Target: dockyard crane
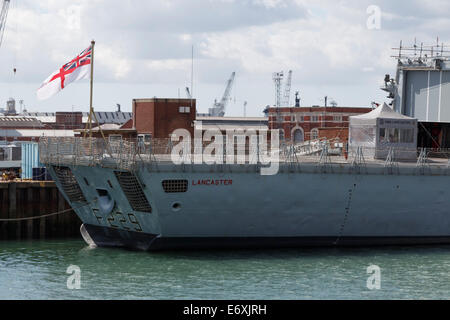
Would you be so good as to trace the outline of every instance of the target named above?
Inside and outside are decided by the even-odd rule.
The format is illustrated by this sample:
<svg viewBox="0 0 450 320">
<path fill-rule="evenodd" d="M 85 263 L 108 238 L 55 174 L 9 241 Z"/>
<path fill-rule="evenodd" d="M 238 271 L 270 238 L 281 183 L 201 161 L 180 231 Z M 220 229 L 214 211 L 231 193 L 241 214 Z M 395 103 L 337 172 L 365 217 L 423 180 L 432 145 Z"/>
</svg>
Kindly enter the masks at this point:
<svg viewBox="0 0 450 320">
<path fill-rule="evenodd" d="M 281 84 L 284 77 L 284 73 L 282 70 L 281 72 L 277 72 L 273 73 L 273 80 L 275 84 L 275 105 L 277 108 L 277 109 L 281 107 L 282 102 L 281 95 Z"/>
<path fill-rule="evenodd" d="M 282 129 L 282 123 L 283 121 L 280 108 L 283 107 L 290 107 L 290 97 L 292 81 L 292 69 L 288 73 L 287 78 L 285 83 L 284 94 L 282 98 L 282 82 L 285 76 L 284 71 L 278 72 L 273 73 L 272 77 L 275 84 L 275 100 L 276 114 L 275 129 Z M 280 131 L 280 139 L 284 139 L 284 136 L 282 135 L 282 131 Z"/>
<path fill-rule="evenodd" d="M 236 73 L 234 71 L 231 75 L 230 79 L 227 81 L 227 85 L 224 93 L 222 98 L 219 102 L 215 101 L 213 107 L 209 109 L 209 115 L 212 116 L 219 117 L 223 117 L 225 114 L 227 105 L 228 105 L 229 100 L 231 92 L 235 79 L 235 77 Z"/>
<path fill-rule="evenodd" d="M 4 32 L 5 30 L 7 17 L 9 8 L 10 0 L 3 0 L 2 6 L 0 14 L 0 48 L 2 43 Z"/>
<path fill-rule="evenodd" d="M 188 99 L 192 99 L 192 96 L 190 92 L 189 87 L 187 87 L 185 88 L 186 92 L 186 95 Z"/>
<path fill-rule="evenodd" d="M 290 70 L 287 75 L 286 82 L 285 81 L 284 93 L 282 97 L 282 83 L 285 76 L 285 75 L 284 71 L 278 72 L 273 73 L 273 80 L 275 84 L 275 105 L 277 108 L 284 107 L 289 107 L 290 105 L 290 98 L 292 82 L 292 76 L 293 72 L 294 71 Z"/>
</svg>

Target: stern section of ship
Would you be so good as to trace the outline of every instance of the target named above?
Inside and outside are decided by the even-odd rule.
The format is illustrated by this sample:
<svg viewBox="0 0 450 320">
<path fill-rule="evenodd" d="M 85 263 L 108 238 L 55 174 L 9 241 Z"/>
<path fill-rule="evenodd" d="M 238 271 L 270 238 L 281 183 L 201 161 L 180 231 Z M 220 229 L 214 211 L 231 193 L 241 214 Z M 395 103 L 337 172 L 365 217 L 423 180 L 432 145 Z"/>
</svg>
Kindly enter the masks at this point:
<svg viewBox="0 0 450 320">
<path fill-rule="evenodd" d="M 140 250 L 149 250 L 154 242 L 160 235 L 160 230 L 156 206 L 154 205 L 149 193 L 148 187 L 139 176 L 139 172 L 134 172 L 100 167 L 84 166 L 59 166 L 51 165 L 49 170 L 59 189 L 66 199 L 83 222 L 82 231 L 87 232 L 88 236 L 99 247 L 121 247 Z"/>
</svg>

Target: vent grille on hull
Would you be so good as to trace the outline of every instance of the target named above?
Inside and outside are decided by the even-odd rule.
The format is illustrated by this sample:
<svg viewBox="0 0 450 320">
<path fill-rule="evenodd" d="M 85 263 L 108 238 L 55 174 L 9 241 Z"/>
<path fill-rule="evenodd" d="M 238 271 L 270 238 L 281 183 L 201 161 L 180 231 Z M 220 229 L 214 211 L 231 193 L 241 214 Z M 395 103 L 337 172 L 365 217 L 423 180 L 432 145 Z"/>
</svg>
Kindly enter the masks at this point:
<svg viewBox="0 0 450 320">
<path fill-rule="evenodd" d="M 86 203 L 87 202 L 77 181 L 70 168 L 66 167 L 60 167 L 54 166 L 53 168 L 57 176 L 58 180 L 62 187 L 65 193 L 71 202 Z"/>
<path fill-rule="evenodd" d="M 138 180 L 136 176 L 130 172 L 117 172 L 116 170 L 115 174 L 118 181 L 133 210 L 135 211 L 152 213 L 152 209 L 146 197 Z"/>
<path fill-rule="evenodd" d="M 188 188 L 188 181 L 186 180 L 164 180 L 162 183 L 163 188 L 166 193 L 183 193 L 187 192 Z"/>
</svg>

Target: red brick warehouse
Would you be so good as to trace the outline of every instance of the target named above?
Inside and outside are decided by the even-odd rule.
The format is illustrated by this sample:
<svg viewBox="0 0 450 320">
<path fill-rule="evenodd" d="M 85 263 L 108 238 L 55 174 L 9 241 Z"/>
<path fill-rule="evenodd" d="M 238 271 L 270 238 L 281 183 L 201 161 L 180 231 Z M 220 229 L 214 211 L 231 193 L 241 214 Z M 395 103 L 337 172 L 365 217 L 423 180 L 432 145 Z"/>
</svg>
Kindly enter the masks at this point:
<svg viewBox="0 0 450 320">
<path fill-rule="evenodd" d="M 284 107 L 280 108 L 272 107 L 268 109 L 269 125 L 269 129 L 280 129 L 280 137 L 287 142 L 299 143 L 304 141 L 313 140 L 320 138 L 340 138 L 342 141 L 348 138 L 349 117 L 355 115 L 364 114 L 370 112 L 372 108 L 350 107 L 321 107 Z M 331 137 L 330 134 L 335 136 Z"/>
</svg>

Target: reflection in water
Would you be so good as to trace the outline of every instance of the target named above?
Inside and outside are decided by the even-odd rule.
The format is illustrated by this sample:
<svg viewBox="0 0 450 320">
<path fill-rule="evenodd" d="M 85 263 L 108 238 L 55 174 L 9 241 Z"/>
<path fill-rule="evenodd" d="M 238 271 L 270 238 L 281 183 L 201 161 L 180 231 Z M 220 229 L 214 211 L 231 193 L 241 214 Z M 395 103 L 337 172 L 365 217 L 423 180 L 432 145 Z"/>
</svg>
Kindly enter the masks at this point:
<svg viewBox="0 0 450 320">
<path fill-rule="evenodd" d="M 80 240 L 65 241 L 23 242 L 2 242 L 0 249 L 0 299 L 413 299 L 450 299 L 450 247 L 414 247 L 343 249 L 242 250 L 238 251 L 191 251 L 152 253 L 88 247 Z M 378 265 L 381 269 L 381 290 L 367 290 L 367 267 L 371 265 Z M 81 267 L 81 290 L 68 290 L 66 285 L 69 275 L 65 272 L 71 264 Z"/>
</svg>

